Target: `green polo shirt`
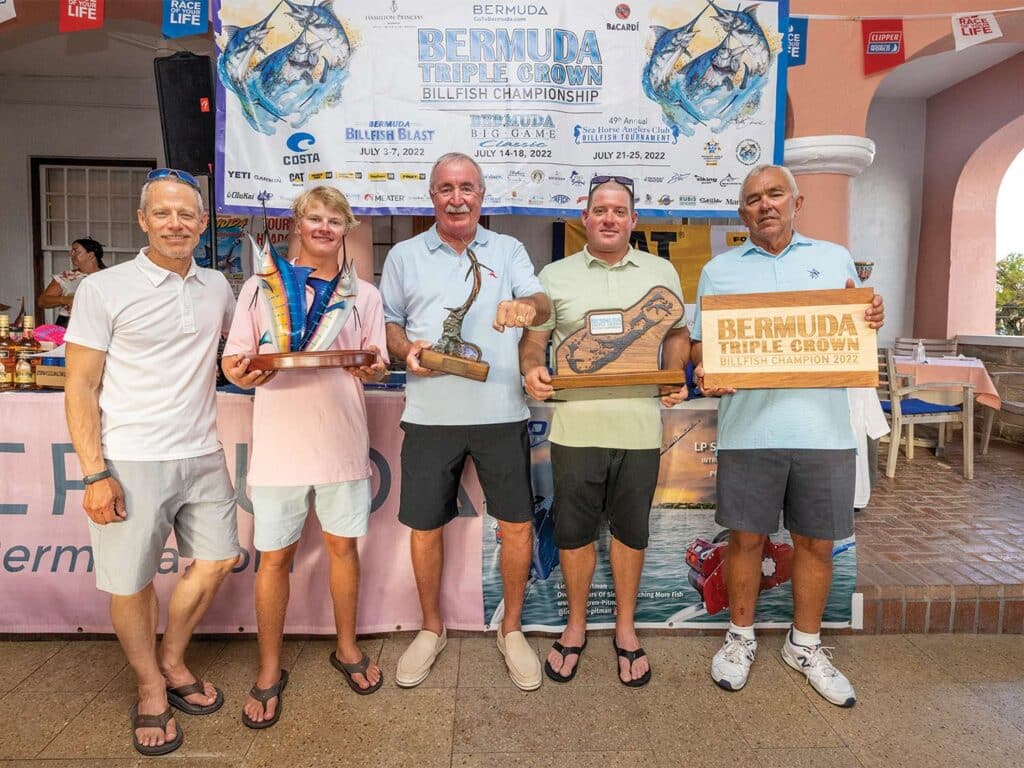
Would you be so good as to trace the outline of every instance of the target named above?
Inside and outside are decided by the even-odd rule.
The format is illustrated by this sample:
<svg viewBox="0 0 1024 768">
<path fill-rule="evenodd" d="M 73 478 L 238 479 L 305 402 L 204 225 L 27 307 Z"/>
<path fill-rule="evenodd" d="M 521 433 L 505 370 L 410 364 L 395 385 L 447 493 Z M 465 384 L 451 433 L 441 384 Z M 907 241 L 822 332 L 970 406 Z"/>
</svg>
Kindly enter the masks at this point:
<svg viewBox="0 0 1024 768">
<path fill-rule="evenodd" d="M 567 337 L 582 327 L 587 311 L 605 309 L 625 309 L 636 303 L 653 287 L 659 285 L 667 287 L 683 299 L 678 273 L 669 261 L 632 248 L 620 261 L 612 266 L 594 257 L 585 250 L 546 266 L 540 273 L 540 280 L 553 305 L 550 320 L 532 330 L 553 330 L 554 349 Z M 660 448 L 662 439 L 661 407 L 655 386 L 629 388 L 639 396 L 594 399 L 579 391 L 561 389 L 555 397 L 566 400 L 555 404 L 551 436 L 552 442 L 573 447 L 598 447 L 618 449 L 643 449 Z M 676 327 L 686 327 L 685 318 L 680 320 Z"/>
</svg>

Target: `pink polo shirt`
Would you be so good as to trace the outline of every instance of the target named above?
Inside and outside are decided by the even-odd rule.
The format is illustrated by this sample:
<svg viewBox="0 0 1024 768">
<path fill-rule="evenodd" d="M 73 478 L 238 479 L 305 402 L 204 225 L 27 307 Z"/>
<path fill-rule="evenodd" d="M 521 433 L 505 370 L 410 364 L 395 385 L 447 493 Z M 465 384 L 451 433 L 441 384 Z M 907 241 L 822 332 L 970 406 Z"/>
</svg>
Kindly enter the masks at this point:
<svg viewBox="0 0 1024 768">
<path fill-rule="evenodd" d="M 247 481 L 253 486 L 287 486 L 332 483 L 368 478 L 371 474 L 366 408 L 361 382 L 342 368 L 281 370 L 269 382 L 256 388 L 253 416 L 253 443 Z M 381 296 L 373 285 L 360 279 L 355 309 L 329 349 L 358 349 L 376 346 L 388 363 Z M 258 341 L 270 324 L 263 301 L 257 296 L 258 278 L 253 276 L 243 285 L 224 351 L 225 355 L 256 354 Z M 273 346 L 265 343 L 258 351 L 273 352 Z M 307 303 L 313 298 L 313 290 L 307 286 Z"/>
</svg>

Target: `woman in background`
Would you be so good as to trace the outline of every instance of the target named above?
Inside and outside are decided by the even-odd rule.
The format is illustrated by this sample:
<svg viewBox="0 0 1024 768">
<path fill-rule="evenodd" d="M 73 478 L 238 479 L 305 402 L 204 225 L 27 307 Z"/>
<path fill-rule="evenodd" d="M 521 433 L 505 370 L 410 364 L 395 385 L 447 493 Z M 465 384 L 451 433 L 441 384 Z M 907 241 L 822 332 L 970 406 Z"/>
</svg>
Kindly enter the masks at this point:
<svg viewBox="0 0 1024 768">
<path fill-rule="evenodd" d="M 74 240 L 70 253 L 72 269 L 54 274 L 50 283 L 37 299 L 37 310 L 57 308 L 56 324 L 67 328 L 75 292 L 82 279 L 92 273 L 105 268 L 103 261 L 103 246 L 96 240 L 88 238 Z"/>
</svg>

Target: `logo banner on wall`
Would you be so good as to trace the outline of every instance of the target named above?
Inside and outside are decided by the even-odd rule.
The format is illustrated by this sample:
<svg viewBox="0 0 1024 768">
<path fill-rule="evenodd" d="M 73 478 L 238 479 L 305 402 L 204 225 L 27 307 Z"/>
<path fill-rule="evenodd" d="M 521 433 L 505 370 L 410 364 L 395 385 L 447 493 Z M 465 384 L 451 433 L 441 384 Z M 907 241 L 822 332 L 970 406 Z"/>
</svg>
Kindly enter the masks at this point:
<svg viewBox="0 0 1024 768">
<path fill-rule="evenodd" d="M 162 30 L 163 36 L 170 39 L 194 35 L 206 34 L 208 27 L 209 13 L 208 0 L 164 0 L 163 7 Z"/>
<path fill-rule="evenodd" d="M 959 51 L 977 44 L 1000 38 L 1004 35 L 993 13 L 977 13 L 973 14 L 954 15 L 951 19 L 955 50 Z"/>
<path fill-rule="evenodd" d="M 905 61 L 905 41 L 902 19 L 871 19 L 861 21 L 864 59 L 864 75 L 870 75 L 900 65 Z"/>
<path fill-rule="evenodd" d="M 104 0 L 61 0 L 59 23 L 59 32 L 63 33 L 102 28 L 104 19 Z"/>
<path fill-rule="evenodd" d="M 269 193 L 271 213 L 282 213 L 299 191 L 321 182 L 341 188 L 359 214 L 432 214 L 427 178 L 434 159 L 449 151 L 462 151 L 482 164 L 486 179 L 485 214 L 576 215 L 574 203 L 595 173 L 640 177 L 651 196 L 638 211 L 645 216 L 727 216 L 736 210 L 721 194 L 707 194 L 696 177 L 741 177 L 755 164 L 782 160 L 786 72 L 782 46 L 788 25 L 788 0 L 768 0 L 760 3 L 650 0 L 582 6 L 569 0 L 507 5 L 455 4 L 434 0 L 398 0 L 388 3 L 251 0 L 217 0 L 214 23 L 218 53 L 217 196 L 219 211 L 257 213 L 259 193 Z"/>
<path fill-rule="evenodd" d="M 787 37 L 788 67 L 799 66 L 806 64 L 807 49 L 808 17 L 791 17 Z"/>
<path fill-rule="evenodd" d="M 16 18 L 16 12 L 14 4 L 14 0 L 0 0 L 0 23 L 2 23 Z"/>
</svg>

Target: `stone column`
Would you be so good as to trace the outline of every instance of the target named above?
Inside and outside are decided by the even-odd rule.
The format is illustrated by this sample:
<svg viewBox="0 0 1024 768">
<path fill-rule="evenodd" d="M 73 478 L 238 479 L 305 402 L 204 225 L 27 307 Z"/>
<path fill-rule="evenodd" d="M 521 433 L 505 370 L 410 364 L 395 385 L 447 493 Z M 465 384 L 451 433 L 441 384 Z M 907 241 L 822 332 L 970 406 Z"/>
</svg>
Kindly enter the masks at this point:
<svg viewBox="0 0 1024 768">
<path fill-rule="evenodd" d="M 792 138 L 785 141 L 784 163 L 793 173 L 805 199 L 803 208 L 796 221 L 797 230 L 812 238 L 828 240 L 849 246 L 850 182 L 872 163 L 875 152 L 875 143 L 864 137 L 848 135 L 824 135 Z"/>
</svg>

